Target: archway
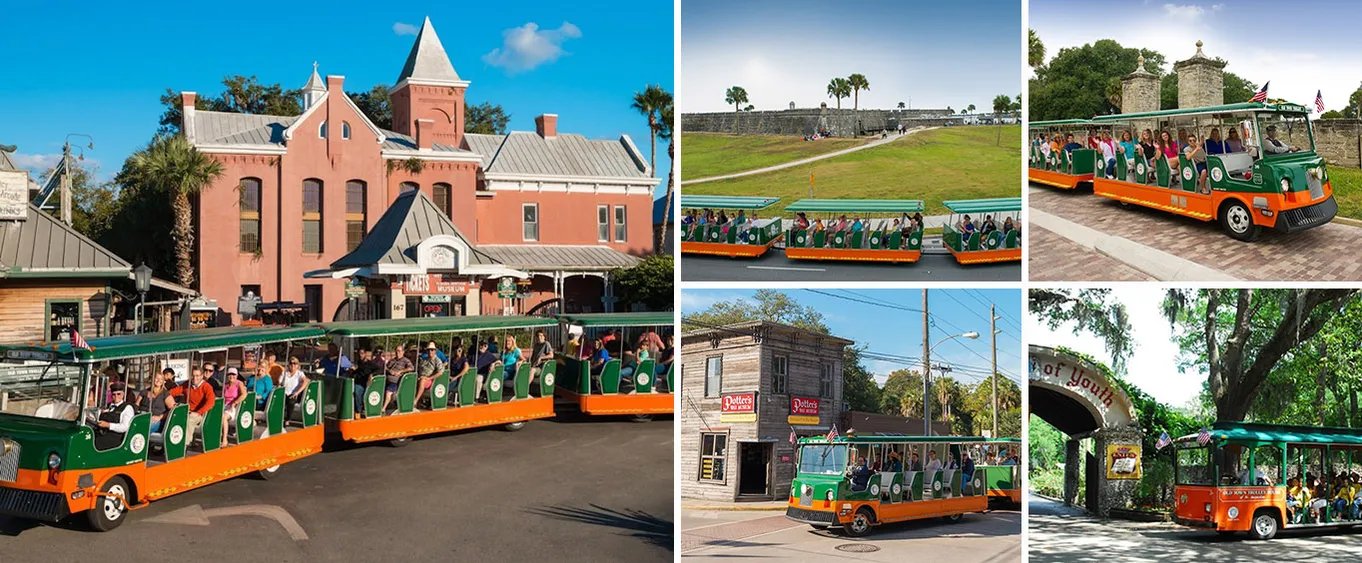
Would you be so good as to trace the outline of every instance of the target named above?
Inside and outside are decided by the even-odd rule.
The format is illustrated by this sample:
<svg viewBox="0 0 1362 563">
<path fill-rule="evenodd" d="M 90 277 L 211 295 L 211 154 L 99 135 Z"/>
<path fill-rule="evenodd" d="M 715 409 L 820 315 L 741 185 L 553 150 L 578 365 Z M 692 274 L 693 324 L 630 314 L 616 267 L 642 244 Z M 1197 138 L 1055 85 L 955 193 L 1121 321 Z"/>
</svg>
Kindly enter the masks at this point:
<svg viewBox="0 0 1362 563">
<path fill-rule="evenodd" d="M 1092 513 L 1105 517 L 1113 507 L 1126 507 L 1141 477 L 1140 452 L 1143 435 L 1130 400 L 1120 385 L 1107 376 L 1108 371 L 1082 358 L 1050 347 L 1031 345 L 1029 349 L 1029 407 L 1031 412 L 1067 435 L 1065 451 L 1064 503 L 1072 506 L 1077 494 L 1080 465 L 1085 465 L 1086 494 L 1082 504 Z M 1080 459 L 1081 440 L 1093 439 L 1093 450 Z"/>
</svg>

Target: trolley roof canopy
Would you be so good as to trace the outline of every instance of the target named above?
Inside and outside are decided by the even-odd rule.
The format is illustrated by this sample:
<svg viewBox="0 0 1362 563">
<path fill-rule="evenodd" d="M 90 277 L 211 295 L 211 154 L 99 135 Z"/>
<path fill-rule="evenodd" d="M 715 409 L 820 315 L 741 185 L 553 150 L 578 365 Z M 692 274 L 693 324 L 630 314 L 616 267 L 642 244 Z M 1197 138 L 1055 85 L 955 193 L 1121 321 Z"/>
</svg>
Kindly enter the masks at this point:
<svg viewBox="0 0 1362 563">
<path fill-rule="evenodd" d="M 856 444 L 899 443 L 906 442 L 915 443 L 985 443 L 1020 444 L 1021 440 L 1017 438 L 990 438 L 978 436 L 895 436 L 875 435 L 873 436 L 840 436 L 832 440 L 831 444 Z M 826 444 L 830 442 L 825 435 L 799 438 L 799 444 Z"/>
<path fill-rule="evenodd" d="M 867 200 L 845 199 L 802 199 L 786 207 L 785 212 L 844 212 L 867 213 L 912 213 L 924 211 L 923 201 L 918 200 Z"/>
<path fill-rule="evenodd" d="M 585 327 L 625 327 L 674 325 L 675 319 L 674 312 L 638 312 L 616 313 L 592 313 L 559 315 L 558 318 L 564 322 Z"/>
<path fill-rule="evenodd" d="M 1210 433 L 1213 439 L 1221 443 L 1228 442 L 1265 444 L 1286 442 L 1297 443 L 1335 444 L 1362 446 L 1362 429 L 1350 428 L 1315 427 L 1225 422 L 1213 423 Z M 1196 441 L 1197 434 L 1181 437 L 1177 441 Z"/>
<path fill-rule="evenodd" d="M 1240 103 L 1184 109 L 1172 109 L 1138 113 L 1109 115 L 1094 117 L 1093 121 L 1099 123 L 1109 123 L 1113 121 L 1123 121 L 1163 117 L 1178 116 L 1253 112 L 1262 111 L 1284 113 L 1307 113 L 1309 109 L 1300 105 L 1287 103 L 1277 104 L 1271 104 L 1260 102 L 1244 102 Z"/>
<path fill-rule="evenodd" d="M 92 362 L 132 357 L 220 349 L 254 344 L 318 338 L 324 335 L 324 330 L 310 324 L 282 327 L 222 327 L 94 338 L 87 341 L 90 349 L 72 348 L 69 342 L 47 345 L 0 346 L 0 357 L 12 360 L 27 359 L 45 361 Z"/>
<path fill-rule="evenodd" d="M 679 205 L 683 208 L 710 208 L 756 210 L 764 209 L 778 203 L 781 199 L 777 197 L 751 196 L 722 196 L 700 195 L 681 195 Z"/>
<path fill-rule="evenodd" d="M 943 202 L 944 206 L 954 213 L 976 213 L 1021 211 L 1021 197 L 1012 198 L 1001 198 L 966 200 L 948 200 Z"/>
<path fill-rule="evenodd" d="M 1085 119 L 1068 119 L 1064 120 L 1038 121 L 1029 122 L 1028 127 L 1032 128 L 1077 125 L 1089 125 L 1093 123 L 1091 120 Z"/>
<path fill-rule="evenodd" d="M 327 323 L 321 325 L 327 334 L 339 337 L 353 337 L 390 336 L 413 334 L 445 332 L 464 332 L 506 330 L 556 326 L 556 321 L 550 318 L 523 316 L 489 316 L 435 317 L 350 321 Z"/>
</svg>

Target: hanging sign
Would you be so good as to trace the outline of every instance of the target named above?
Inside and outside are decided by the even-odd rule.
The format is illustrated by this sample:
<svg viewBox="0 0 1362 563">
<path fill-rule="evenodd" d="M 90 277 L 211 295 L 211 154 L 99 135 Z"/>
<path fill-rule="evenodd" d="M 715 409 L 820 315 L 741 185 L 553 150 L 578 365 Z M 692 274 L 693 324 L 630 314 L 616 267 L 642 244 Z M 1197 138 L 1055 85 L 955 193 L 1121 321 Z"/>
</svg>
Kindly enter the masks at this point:
<svg viewBox="0 0 1362 563">
<path fill-rule="evenodd" d="M 1107 478 L 1111 480 L 1139 480 L 1141 476 L 1141 469 L 1140 460 L 1141 446 L 1137 444 L 1107 444 Z"/>
</svg>

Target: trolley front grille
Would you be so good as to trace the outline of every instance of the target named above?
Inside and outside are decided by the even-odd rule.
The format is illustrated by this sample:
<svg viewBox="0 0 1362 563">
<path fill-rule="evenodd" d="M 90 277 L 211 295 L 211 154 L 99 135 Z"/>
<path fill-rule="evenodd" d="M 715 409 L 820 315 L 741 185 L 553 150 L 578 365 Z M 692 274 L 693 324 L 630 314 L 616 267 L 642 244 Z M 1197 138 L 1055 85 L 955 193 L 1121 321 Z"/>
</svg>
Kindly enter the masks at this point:
<svg viewBox="0 0 1362 563">
<path fill-rule="evenodd" d="M 1328 222 L 1333 219 L 1337 212 L 1337 203 L 1332 197 L 1319 203 L 1313 205 L 1282 211 L 1279 221 L 1279 225 L 1284 225 L 1287 231 L 1296 231 L 1320 225 Z"/>
<path fill-rule="evenodd" d="M 21 445 L 17 442 L 0 438 L 0 452 L 0 481 L 9 482 L 17 482 L 19 461 L 21 452 Z"/>
<path fill-rule="evenodd" d="M 59 521 L 69 515 L 69 509 L 61 493 L 23 490 L 0 487 L 0 513 L 19 517 L 52 522 Z"/>
<path fill-rule="evenodd" d="M 787 518 L 803 522 L 831 525 L 835 523 L 835 516 L 833 512 L 829 511 L 820 511 L 808 510 L 796 507 L 787 507 Z"/>
</svg>

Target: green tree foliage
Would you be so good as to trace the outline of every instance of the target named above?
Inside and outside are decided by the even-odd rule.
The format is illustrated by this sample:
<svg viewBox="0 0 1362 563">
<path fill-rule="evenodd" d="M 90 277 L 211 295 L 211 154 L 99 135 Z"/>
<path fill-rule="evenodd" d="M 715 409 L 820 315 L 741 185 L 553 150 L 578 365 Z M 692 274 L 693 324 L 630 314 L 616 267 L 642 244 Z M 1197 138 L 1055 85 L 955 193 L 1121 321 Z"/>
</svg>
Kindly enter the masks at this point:
<svg viewBox="0 0 1362 563">
<path fill-rule="evenodd" d="M 196 98 L 195 108 L 219 112 L 289 116 L 300 115 L 303 111 L 300 89 L 287 89 L 278 84 L 261 84 L 255 76 L 229 75 L 222 80 L 223 91 L 216 97 L 203 95 Z M 159 121 L 158 135 L 178 134 L 182 120 L 182 97 L 168 87 L 160 97 L 164 110 Z"/>
<path fill-rule="evenodd" d="M 1340 112 L 1344 118 L 1355 119 L 1362 115 L 1359 111 L 1362 106 L 1362 87 L 1360 87 L 1349 95 L 1347 106 Z"/>
<path fill-rule="evenodd" d="M 1132 331 L 1124 305 L 1111 299 L 1109 289 L 1091 289 L 1035 288 L 1029 292 L 1029 312 L 1045 322 L 1052 330 L 1072 321 L 1075 336 L 1081 331 L 1089 332 L 1102 339 L 1114 362 L 1112 368 L 1121 373 L 1133 350 Z"/>
<path fill-rule="evenodd" d="M 466 133 L 503 135 L 507 133 L 508 124 L 511 116 L 499 104 L 495 105 L 488 102 L 474 105 L 468 105 L 465 109 Z"/>
<path fill-rule="evenodd" d="M 975 111 L 976 107 L 974 104 L 970 104 L 965 108 L 965 113 L 972 113 Z"/>
<path fill-rule="evenodd" d="M 394 130 L 390 95 L 387 87 L 380 84 L 365 92 L 351 92 L 347 94 L 364 115 L 379 128 L 387 130 Z"/>
<path fill-rule="evenodd" d="M 110 224 L 116 210 L 118 191 L 115 183 L 99 183 L 96 178 L 99 168 L 91 163 L 72 158 L 70 170 L 70 184 L 72 204 L 72 228 L 96 241 L 110 228 Z M 58 168 L 54 166 L 39 176 L 37 180 L 40 185 L 45 185 Z M 59 192 L 53 192 L 51 204 L 59 204 Z"/>
<path fill-rule="evenodd" d="M 843 397 L 852 410 L 867 412 L 877 412 L 880 405 L 881 391 L 871 375 L 864 366 L 861 357 L 861 352 L 866 348 L 849 346 L 844 349 L 843 376 Z"/>
<path fill-rule="evenodd" d="M 147 147 L 130 156 L 125 166 L 126 180 L 155 191 L 170 200 L 173 212 L 169 218 L 170 238 L 174 241 L 175 257 L 174 271 L 177 281 L 184 286 L 193 287 L 197 278 L 193 268 L 194 238 L 190 197 L 198 193 L 222 175 L 223 167 L 221 163 L 193 147 L 183 135 L 164 136 L 159 134 Z"/>
<path fill-rule="evenodd" d="M 735 106 L 735 112 L 741 111 L 742 104 L 745 104 L 749 102 L 747 90 L 740 86 L 732 86 L 725 92 L 725 102 Z"/>
<path fill-rule="evenodd" d="M 997 383 L 998 425 L 998 436 L 1011 437 L 1020 437 L 1021 425 L 1021 389 L 1015 381 L 996 373 L 993 378 Z M 965 409 L 973 414 L 974 426 L 970 435 L 982 435 L 985 430 L 992 431 L 993 417 L 993 382 L 989 379 L 985 379 L 970 388 L 964 399 Z"/>
<path fill-rule="evenodd" d="M 1223 90 L 1222 103 L 1229 104 L 1247 102 L 1257 91 L 1259 85 L 1226 71 L 1223 75 Z M 1160 93 L 1160 109 L 1178 109 L 1178 77 L 1175 71 L 1161 76 Z"/>
<path fill-rule="evenodd" d="M 851 75 L 846 79 L 853 91 L 854 109 L 859 109 L 859 92 L 863 90 L 869 91 L 870 87 L 868 80 L 863 74 L 856 73 Z"/>
<path fill-rule="evenodd" d="M 1141 54 L 1145 56 L 1145 70 L 1160 76 L 1166 63 L 1164 56 L 1151 50 L 1127 48 L 1113 40 L 1105 39 L 1078 47 L 1063 48 L 1046 64 L 1035 68 L 1036 78 L 1030 80 L 1030 119 L 1039 121 L 1076 118 L 1115 113 L 1120 109 L 1110 102 L 1108 88 L 1112 82 L 1133 71 Z"/>
<path fill-rule="evenodd" d="M 1345 117 L 1342 112 L 1338 110 L 1330 110 L 1320 115 L 1320 119 L 1340 119 Z"/>
<path fill-rule="evenodd" d="M 921 418 L 922 414 L 921 404 L 923 386 L 920 372 L 916 370 L 900 369 L 892 372 L 887 376 L 885 383 L 881 390 L 880 405 L 876 411 L 885 414 Z"/>
<path fill-rule="evenodd" d="M 997 143 L 1000 147 L 1001 140 L 1002 118 L 1002 114 L 1010 110 L 1013 104 L 1012 99 L 1008 95 L 998 94 L 993 101 L 993 108 L 995 115 L 995 119 L 998 130 L 998 136 Z"/>
<path fill-rule="evenodd" d="M 659 85 L 653 84 L 646 87 L 644 91 L 635 93 L 631 107 L 645 116 L 650 132 L 650 164 L 655 178 L 657 176 L 656 163 L 656 146 L 657 140 L 664 127 L 660 116 L 662 112 L 673 104 L 673 95 Z"/>
<path fill-rule="evenodd" d="M 827 89 L 828 97 L 836 99 L 837 107 L 840 110 L 840 101 L 846 97 L 851 97 L 852 88 L 848 80 L 844 78 L 838 77 L 830 80 Z"/>
<path fill-rule="evenodd" d="M 1028 29 L 1028 65 L 1034 68 L 1043 66 L 1045 62 L 1045 46 L 1034 30 L 1035 29 Z"/>
<path fill-rule="evenodd" d="M 694 330 L 759 320 L 770 321 L 797 327 L 823 334 L 830 334 L 822 313 L 811 307 L 801 305 L 798 301 L 783 292 L 767 289 L 757 290 L 753 297 L 753 301 L 739 300 L 715 303 L 703 311 L 682 316 L 682 330 Z"/>
<path fill-rule="evenodd" d="M 673 309 L 674 297 L 673 287 L 674 277 L 674 265 L 672 255 L 656 254 L 648 257 L 638 264 L 628 269 L 614 269 L 611 274 L 620 301 L 625 304 L 641 303 L 650 311 L 665 311 Z"/>
</svg>

